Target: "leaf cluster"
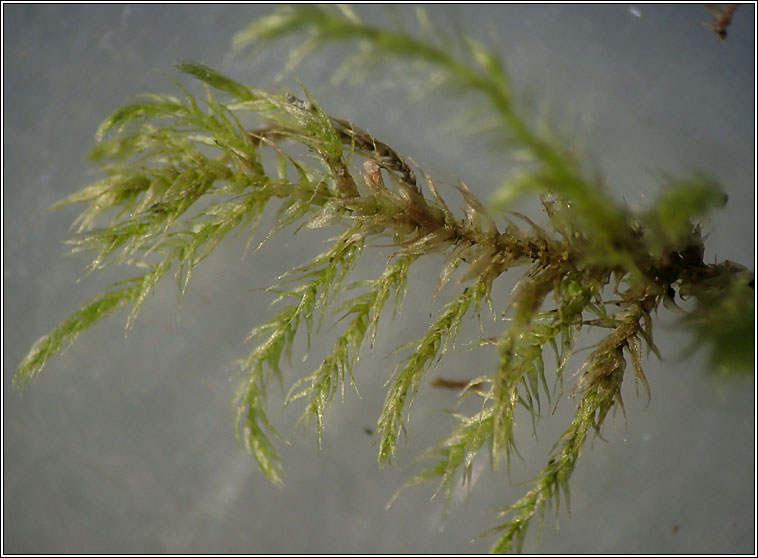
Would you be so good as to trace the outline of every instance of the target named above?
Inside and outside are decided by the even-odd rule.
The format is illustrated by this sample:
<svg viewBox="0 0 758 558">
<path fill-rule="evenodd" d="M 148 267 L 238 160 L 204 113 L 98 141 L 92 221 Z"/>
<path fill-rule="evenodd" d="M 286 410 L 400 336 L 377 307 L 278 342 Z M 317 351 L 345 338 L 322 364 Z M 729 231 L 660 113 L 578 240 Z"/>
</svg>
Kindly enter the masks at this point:
<svg viewBox="0 0 758 558">
<path fill-rule="evenodd" d="M 636 212 L 616 202 L 598 179 L 589 176 L 555 138 L 543 135 L 518 109 L 503 62 L 482 44 L 466 37 L 457 52 L 434 33 L 424 12 L 417 12 L 422 36 L 370 26 L 348 8 L 284 7 L 252 23 L 235 38 L 235 45 L 262 44 L 296 32 L 308 33 L 291 55 L 294 62 L 330 41 L 349 41 L 358 55 L 412 60 L 434 69 L 458 89 L 486 100 L 501 134 L 528 154 L 529 164 L 506 176 L 494 197 L 494 216 L 462 181 L 457 186 L 464 212 L 454 213 L 431 177 L 384 142 L 348 121 L 326 114 L 306 89 L 296 94 L 253 89 L 200 64 L 185 62 L 179 68 L 205 85 L 205 99 L 202 103 L 177 83 L 181 95 L 148 95 L 115 111 L 98 129 L 92 154 L 104 177 L 57 204 L 85 203 L 70 247 L 93 254 L 90 272 L 114 264 L 141 270 L 93 298 L 33 346 L 16 371 L 15 381 L 22 386 L 39 373 L 52 356 L 101 319 L 128 305 L 127 328 L 131 327 L 148 293 L 173 269 L 179 292 L 185 291 L 193 270 L 230 234 L 249 229 L 250 239 L 266 207 L 278 203 L 275 221 L 264 240 L 286 227 L 339 230 L 323 252 L 279 278 L 268 290 L 277 295 L 277 312 L 250 332 L 251 351 L 238 362 L 242 378 L 234 403 L 238 439 L 273 484 L 283 484 L 283 466 L 276 446 L 280 438 L 266 411 L 267 390 L 273 377 L 285 383 L 282 366 L 301 330 L 311 339 L 315 324 L 335 312 L 342 316 L 339 333 L 325 359 L 293 381 L 285 402 L 302 401 L 301 423 L 313 422 L 320 444 L 329 403 L 351 383 L 363 345 L 373 337 L 388 302 L 401 306 L 410 267 L 429 254 L 444 255 L 434 296 L 455 278 L 460 285 L 395 369 L 377 425 L 380 464 L 396 458 L 398 439 L 406 427 L 409 408 L 429 371 L 447 354 L 465 318 L 479 315 L 483 303 L 491 308 L 494 280 L 512 270 L 522 274 L 502 314 L 500 334 L 481 343 L 495 346 L 499 356 L 496 369 L 469 381 L 460 396 L 479 398 L 476 413 L 454 413 L 451 432 L 425 455 L 431 463 L 405 485 L 437 480 L 448 499 L 457 475 L 470 482 L 474 458 L 486 448 L 494 466 L 508 462 L 516 451 L 515 417 L 522 408 L 534 423 L 563 397 L 564 373 L 581 329 L 593 327 L 607 331 L 578 370 L 576 413 L 526 494 L 503 512 L 494 551 L 520 550 L 533 517 L 569 498 L 569 481 L 589 434 L 599 434 L 609 412 L 622 407 L 621 388 L 629 362 L 636 381 L 651 396 L 642 365 L 644 351 L 656 353 L 651 318 L 661 305 L 682 313 L 699 340 L 714 342 L 713 364 L 738 370 L 753 359 L 753 273 L 735 263 L 705 264 L 699 225 L 695 221 L 726 201 L 717 183 L 700 176 L 671 182 L 652 206 Z M 384 271 L 375 278 L 345 283 L 363 254 L 377 243 L 392 248 Z M 546 225 L 507 209 L 515 197 L 536 194 L 544 207 Z M 675 298 L 694 298 L 694 310 L 683 311 Z M 310 156 L 298 155 L 297 146 L 305 146 Z"/>
</svg>

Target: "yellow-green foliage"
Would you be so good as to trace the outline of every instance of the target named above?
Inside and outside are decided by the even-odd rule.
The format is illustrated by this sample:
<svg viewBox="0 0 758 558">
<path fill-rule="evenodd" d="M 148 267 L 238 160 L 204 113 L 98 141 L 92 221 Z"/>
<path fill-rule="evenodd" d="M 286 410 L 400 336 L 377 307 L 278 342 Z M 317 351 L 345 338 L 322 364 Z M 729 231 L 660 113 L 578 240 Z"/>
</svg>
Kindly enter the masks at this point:
<svg viewBox="0 0 758 558">
<path fill-rule="evenodd" d="M 330 308 L 342 315 L 334 347 L 314 370 L 304 369 L 285 400 L 305 400 L 302 422 L 313 422 L 320 442 L 329 405 L 352 379 L 362 345 L 375 335 L 380 317 L 390 301 L 401 306 L 409 269 L 428 253 L 445 254 L 435 293 L 457 275 L 464 284 L 439 311 L 394 372 L 377 425 L 380 464 L 393 459 L 409 408 L 427 373 L 449 350 L 464 319 L 478 315 L 481 304 L 492 305 L 493 280 L 507 272 L 522 276 L 510 298 L 500 334 L 491 340 L 499 350 L 499 365 L 471 381 L 461 395 L 480 399 L 478 410 L 470 415 L 456 413 L 452 431 L 426 454 L 432 463 L 406 485 L 437 480 L 448 496 L 458 474 L 469 480 L 474 457 L 486 448 L 495 467 L 515 452 L 514 416 L 521 405 L 535 420 L 563 396 L 563 373 L 581 328 L 598 327 L 607 332 L 578 370 L 576 414 L 524 497 L 505 509 L 493 551 L 519 550 L 534 515 L 568 497 L 569 481 L 588 435 L 599 432 L 609 411 L 622 405 L 621 386 L 630 361 L 637 382 L 650 393 L 642 367 L 643 351 L 655 352 L 651 318 L 661 304 L 673 308 L 675 296 L 695 299 L 686 322 L 699 341 L 712 342 L 714 368 L 750 369 L 753 356 L 753 273 L 732 262 L 705 264 L 698 220 L 726 200 L 716 184 L 702 177 L 673 180 L 651 207 L 635 212 L 617 202 L 553 138 L 541 136 L 519 112 L 505 67 L 496 55 L 471 38 L 454 50 L 435 38 L 422 11 L 418 15 L 424 38 L 366 25 L 349 9 L 304 6 L 282 8 L 250 25 L 234 39 L 238 48 L 302 31 L 308 34 L 291 55 L 296 62 L 324 43 L 350 40 L 351 50 L 378 58 L 403 58 L 432 67 L 459 91 L 487 101 L 500 133 L 530 156 L 530 165 L 502 183 L 491 215 L 462 182 L 458 188 L 465 210 L 457 215 L 439 192 L 432 178 L 384 142 L 351 123 L 325 113 L 309 93 L 272 92 L 243 85 L 205 66 L 187 62 L 178 67 L 207 86 L 203 104 L 178 85 L 181 96 L 151 95 L 115 111 L 97 131 L 92 157 L 104 176 L 58 204 L 87 203 L 70 242 L 73 250 L 92 253 L 91 271 L 115 264 L 133 266 L 140 271 L 95 297 L 31 348 L 15 374 L 20 386 L 39 373 L 51 357 L 97 321 L 128 305 L 127 328 L 131 326 L 149 291 L 172 270 L 182 293 L 194 269 L 230 233 L 255 227 L 268 203 L 280 203 L 276 219 L 266 238 L 286 227 L 327 228 L 338 232 L 328 249 L 280 278 L 269 290 L 279 295 L 277 312 L 250 332 L 251 351 L 238 362 L 244 377 L 235 399 L 238 438 L 271 482 L 281 485 L 283 466 L 277 450 L 278 435 L 266 411 L 267 389 L 301 329 L 312 337 L 314 319 L 322 320 Z M 395 248 L 383 272 L 377 278 L 345 283 L 355 265 L 376 239 Z M 539 196 L 548 219 L 543 227 L 503 206 L 504 201 L 527 195 Z M 290 149 L 298 143 L 316 155 L 317 165 Z M 556 358 L 544 359 L 548 347 Z"/>
</svg>

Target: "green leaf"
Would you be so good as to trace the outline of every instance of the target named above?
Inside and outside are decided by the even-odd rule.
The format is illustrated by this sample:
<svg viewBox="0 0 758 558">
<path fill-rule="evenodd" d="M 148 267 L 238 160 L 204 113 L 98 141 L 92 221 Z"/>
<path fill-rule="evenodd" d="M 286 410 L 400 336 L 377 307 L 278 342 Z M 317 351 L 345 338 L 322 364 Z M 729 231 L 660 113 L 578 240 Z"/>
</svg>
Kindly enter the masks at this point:
<svg viewBox="0 0 758 558">
<path fill-rule="evenodd" d="M 183 72 L 188 74 L 219 90 L 227 92 L 242 101 L 249 101 L 256 100 L 258 97 L 247 87 L 207 66 L 197 63 L 187 61 L 178 64 L 177 68 Z"/>
</svg>

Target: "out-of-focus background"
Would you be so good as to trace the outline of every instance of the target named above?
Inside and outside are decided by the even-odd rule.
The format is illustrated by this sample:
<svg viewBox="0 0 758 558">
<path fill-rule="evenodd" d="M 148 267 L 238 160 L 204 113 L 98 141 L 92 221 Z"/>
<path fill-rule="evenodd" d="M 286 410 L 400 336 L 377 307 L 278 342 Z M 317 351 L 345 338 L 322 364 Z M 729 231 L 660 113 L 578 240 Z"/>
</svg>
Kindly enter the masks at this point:
<svg viewBox="0 0 758 558">
<path fill-rule="evenodd" d="M 121 274 L 115 271 L 82 278 L 86 258 L 65 255 L 64 240 L 79 208 L 48 212 L 49 206 L 95 178 L 85 158 L 98 124 L 114 109 L 146 91 L 174 92 L 175 64 L 185 59 L 205 63 L 259 88 L 277 88 L 287 43 L 273 45 L 254 56 L 230 56 L 230 37 L 271 5 L 32 5 L 3 5 L 4 76 L 3 93 L 3 552 L 16 553 L 458 553 L 486 551 L 494 538 L 470 540 L 497 523 L 493 509 L 520 498 L 572 414 L 571 400 L 539 424 L 537 442 L 525 416 L 517 433 L 521 456 L 509 474 L 477 465 L 477 481 L 468 495 L 456 491 L 446 523 L 441 498 L 429 503 L 434 487 L 407 489 L 387 512 L 384 504 L 418 467 L 412 460 L 448 428 L 452 420 L 439 410 L 455 404 L 454 393 L 427 388 L 417 398 L 398 467 L 378 469 L 373 429 L 383 400 L 383 387 L 399 357 L 388 356 L 395 346 L 422 335 L 431 304 L 429 293 L 442 261 L 431 258 L 411 278 L 407 306 L 390 325 L 388 312 L 373 354 L 364 353 L 355 375 L 361 397 L 349 391 L 331 407 L 321 453 L 311 431 L 290 431 L 301 407 L 282 409 L 280 401 L 293 381 L 317 362 L 294 354 L 281 389 L 274 385 L 269 400 L 272 418 L 293 445 L 280 445 L 286 469 L 285 489 L 272 487 L 235 443 L 230 402 L 238 380 L 229 364 L 247 352 L 242 343 L 249 330 L 270 314 L 271 297 L 259 291 L 281 272 L 323 249 L 323 237 L 284 230 L 257 253 L 242 258 L 246 237 L 231 239 L 198 268 L 180 304 L 172 280 L 155 290 L 126 338 L 121 315 L 85 333 L 21 394 L 10 385 L 13 372 L 34 341 Z M 428 6 L 433 20 L 458 26 L 502 51 L 521 101 L 536 115 L 546 116 L 627 204 L 644 206 L 658 194 L 661 175 L 705 171 L 722 182 L 730 195 L 728 206 L 706 222 L 708 258 L 730 259 L 754 268 L 755 6 L 741 5 L 723 43 L 703 24 L 712 16 L 700 5 L 616 5 Z M 755 551 L 755 393 L 753 377 L 721 382 L 709 371 L 704 353 L 692 351 L 671 314 L 662 310 L 656 333 L 664 360 L 650 359 L 646 366 L 653 399 L 637 398 L 631 376 L 625 386 L 626 415 L 607 420 L 604 438 L 588 445 L 571 481 L 571 514 L 561 507 L 559 531 L 548 513 L 540 541 L 531 533 L 524 550 L 549 553 L 750 553 Z M 462 138 L 457 128 L 471 107 L 470 100 L 433 93 L 413 96 L 420 76 L 378 71 L 360 86 L 330 85 L 335 55 L 345 46 L 321 52 L 296 73 L 328 112 L 366 128 L 439 179 L 453 207 L 460 207 L 451 184 L 459 177 L 485 199 L 507 170 L 486 135 Z M 462 348 L 428 376 L 462 378 L 491 369 L 495 355 Z M 388 25 L 413 25 L 411 8 L 359 7 L 359 14 Z M 379 269 L 388 253 L 379 250 L 363 272 Z M 293 75 L 281 82 L 296 89 Z"/>
</svg>

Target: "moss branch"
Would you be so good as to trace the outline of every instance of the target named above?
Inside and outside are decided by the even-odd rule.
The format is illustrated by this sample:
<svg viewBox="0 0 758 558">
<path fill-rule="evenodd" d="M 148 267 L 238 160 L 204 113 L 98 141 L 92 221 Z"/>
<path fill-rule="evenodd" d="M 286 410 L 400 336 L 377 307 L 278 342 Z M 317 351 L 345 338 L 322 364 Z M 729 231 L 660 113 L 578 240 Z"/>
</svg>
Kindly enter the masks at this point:
<svg viewBox="0 0 758 558">
<path fill-rule="evenodd" d="M 270 41 L 301 30 L 309 34 L 292 54 L 295 61 L 322 44 L 351 40 L 360 44 L 362 53 L 424 63 L 442 72 L 457 89 L 485 99 L 503 134 L 530 154 L 533 163 L 517 175 L 507 175 L 497 195 L 501 200 L 528 193 L 539 197 L 545 211 L 544 224 L 498 207 L 498 222 L 462 181 L 456 187 L 464 209 L 454 212 L 431 176 L 388 144 L 340 117 L 327 114 L 305 88 L 299 95 L 251 88 L 198 63 L 183 62 L 179 69 L 204 83 L 207 98 L 201 103 L 179 85 L 180 95 L 149 95 L 114 112 L 98 129 L 92 155 L 103 177 L 56 204 L 85 203 L 70 247 L 92 254 L 91 273 L 111 264 L 139 268 L 142 273 L 113 285 L 36 342 L 17 369 L 14 381 L 22 386 L 39 373 L 52 356 L 101 319 L 130 304 L 126 327 L 131 327 L 147 295 L 173 267 L 179 293 L 185 292 L 193 271 L 231 233 L 249 228 L 251 241 L 263 211 L 273 202 L 280 205 L 263 243 L 283 228 L 338 230 L 326 250 L 277 279 L 267 290 L 277 295 L 277 311 L 249 334 L 253 349 L 238 362 L 242 377 L 234 402 L 238 440 L 273 484 L 282 485 L 285 471 L 276 446 L 282 440 L 265 408 L 270 380 L 292 383 L 285 402 L 303 401 L 302 422 L 313 422 L 320 445 L 329 405 L 348 383 L 355 385 L 358 357 L 368 336 L 374 339 L 379 319 L 391 298 L 396 310 L 403 302 L 409 269 L 428 254 L 442 255 L 434 298 L 456 277 L 459 285 L 395 370 L 378 420 L 379 464 L 397 459 L 397 443 L 408 422 L 411 405 L 426 376 L 453 345 L 465 318 L 478 315 L 483 300 L 493 307 L 491 296 L 502 273 L 520 274 L 495 338 L 484 340 L 498 348 L 498 363 L 493 372 L 469 379 L 461 397 L 480 397 L 481 408 L 469 415 L 454 412 L 451 432 L 424 455 L 433 461 L 405 485 L 437 480 L 448 501 L 456 474 L 470 482 L 473 459 L 488 445 L 494 467 L 517 451 L 515 420 L 522 406 L 536 425 L 547 401 L 553 408 L 563 396 L 564 371 L 582 327 L 611 329 L 578 371 L 576 412 L 548 461 L 522 499 L 502 510 L 506 521 L 491 531 L 499 534 L 493 551 L 521 550 L 532 519 L 569 496 L 568 484 L 591 429 L 598 435 L 609 412 L 622 406 L 621 387 L 629 360 L 637 383 L 651 396 L 643 368 L 643 348 L 657 354 L 652 328 L 654 313 L 662 306 L 683 315 L 697 342 L 708 341 L 714 367 L 725 370 L 750 369 L 754 358 L 754 272 L 732 262 L 706 264 L 699 221 L 727 201 L 718 183 L 702 176 L 673 180 L 649 208 L 634 211 L 614 201 L 600 181 L 587 175 L 561 144 L 537 131 L 517 106 L 502 59 L 471 38 L 463 38 L 459 55 L 433 32 L 421 37 L 365 24 L 350 8 L 284 7 L 252 24 L 235 39 L 237 46 Z M 282 359 L 289 358 L 299 334 L 312 341 L 314 320 L 326 320 L 334 310 L 342 314 L 340 329 L 327 355 L 317 367 L 291 380 L 282 373 Z M 340 297 L 364 253 L 378 245 L 390 251 L 386 267 L 377 277 L 353 282 L 349 298 Z M 291 145 L 305 147 L 317 161 L 292 154 Z M 684 311 L 675 301 L 694 298 L 694 309 Z M 555 367 L 546 366 L 544 354 L 549 347 L 555 354 Z M 242 124 L 253 119 L 261 124 L 251 130 Z M 418 11 L 419 22 L 428 30 L 423 11 Z"/>
</svg>

